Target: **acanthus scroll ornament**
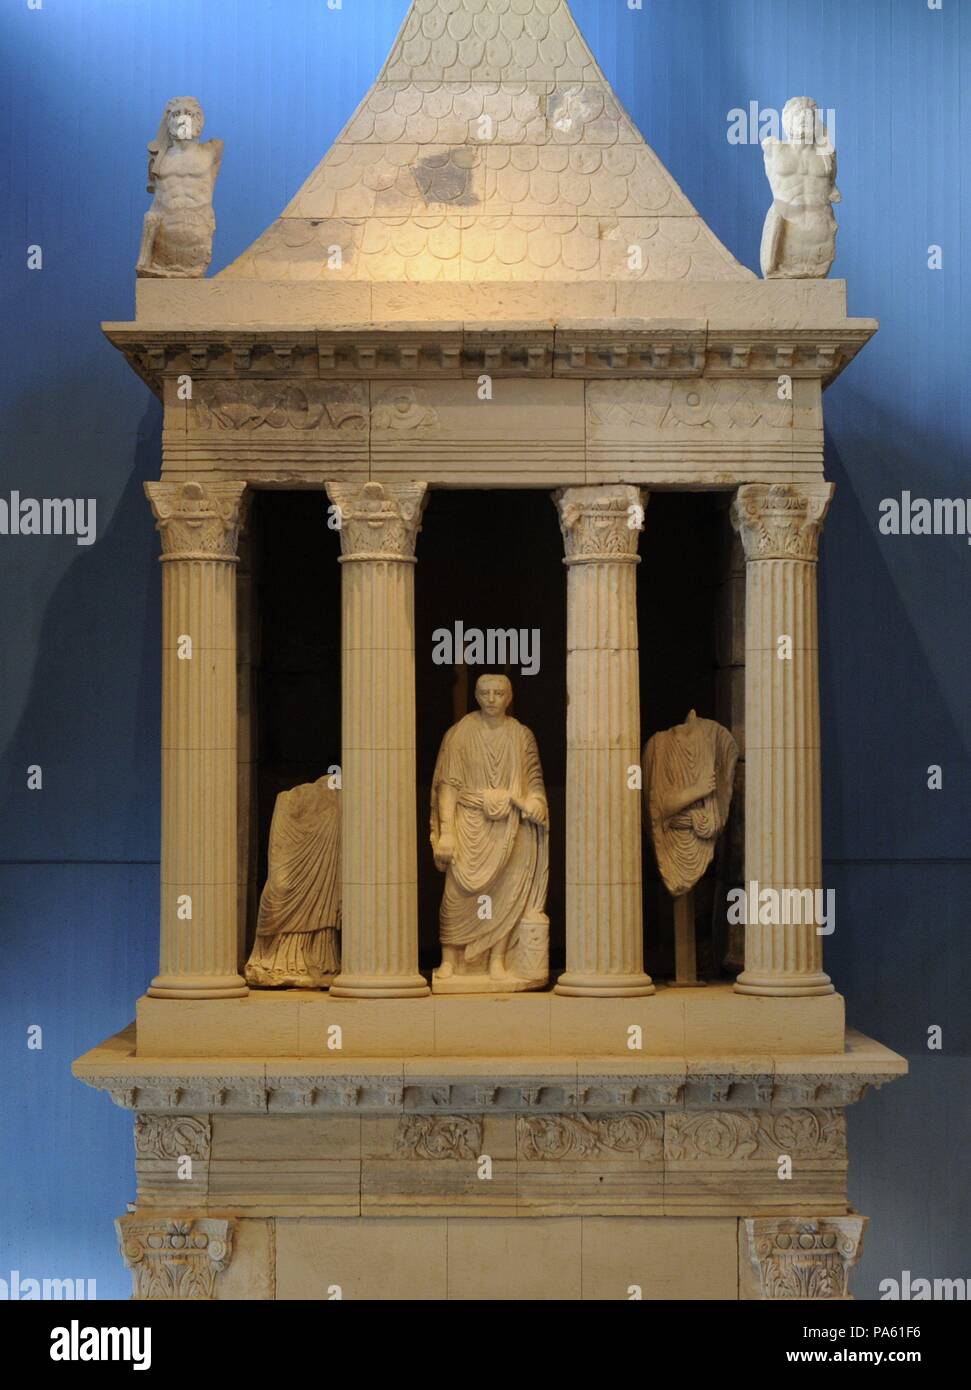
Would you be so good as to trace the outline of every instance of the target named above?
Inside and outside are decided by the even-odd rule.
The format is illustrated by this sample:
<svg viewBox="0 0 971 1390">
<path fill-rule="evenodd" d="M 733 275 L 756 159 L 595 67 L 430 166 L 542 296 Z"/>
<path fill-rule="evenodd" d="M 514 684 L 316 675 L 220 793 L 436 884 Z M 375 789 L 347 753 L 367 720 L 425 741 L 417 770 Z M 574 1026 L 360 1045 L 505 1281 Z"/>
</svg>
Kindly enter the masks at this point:
<svg viewBox="0 0 971 1390">
<path fill-rule="evenodd" d="M 401 1119 L 394 1141 L 394 1150 L 417 1158 L 474 1160 L 482 1153 L 482 1119 L 456 1115 L 445 1117 L 414 1115 Z"/>
<path fill-rule="evenodd" d="M 600 1116 L 578 1115 L 518 1116 L 517 1121 L 517 1149 L 520 1156 L 528 1160 L 558 1160 L 566 1158 L 595 1158 L 609 1153 L 633 1155 L 640 1159 L 661 1159 L 663 1149 L 663 1117 L 655 1113 L 631 1112 Z"/>
<path fill-rule="evenodd" d="M 210 1153 L 211 1127 L 207 1120 L 191 1116 L 140 1113 L 136 1117 L 134 1129 L 135 1154 L 140 1158 L 150 1158 L 175 1160 L 186 1156 L 196 1159 L 207 1159 Z"/>
</svg>

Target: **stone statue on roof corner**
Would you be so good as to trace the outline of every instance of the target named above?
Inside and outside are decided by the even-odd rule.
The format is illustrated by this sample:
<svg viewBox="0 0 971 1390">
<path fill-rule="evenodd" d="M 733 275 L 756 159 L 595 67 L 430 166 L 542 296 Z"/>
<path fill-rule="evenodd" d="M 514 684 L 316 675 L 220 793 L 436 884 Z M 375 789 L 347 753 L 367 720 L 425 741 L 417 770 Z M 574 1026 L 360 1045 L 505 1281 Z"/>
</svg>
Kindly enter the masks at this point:
<svg viewBox="0 0 971 1390">
<path fill-rule="evenodd" d="M 834 261 L 837 224 L 831 206 L 842 199 L 835 185 L 837 163 L 836 154 L 815 102 L 809 97 L 792 97 L 781 112 L 785 140 L 770 137 L 763 141 L 765 167 L 774 200 L 765 219 L 761 247 L 761 267 L 764 278 L 826 278 Z"/>
<path fill-rule="evenodd" d="M 211 200 L 223 153 L 223 141 L 216 140 L 200 143 L 205 118 L 199 101 L 192 97 L 178 97 L 167 102 L 155 141 L 147 145 L 149 154 L 147 191 L 154 194 L 154 201 L 145 216 L 136 273 L 137 277 L 162 278 L 202 277 L 210 264 L 215 221 Z"/>
</svg>

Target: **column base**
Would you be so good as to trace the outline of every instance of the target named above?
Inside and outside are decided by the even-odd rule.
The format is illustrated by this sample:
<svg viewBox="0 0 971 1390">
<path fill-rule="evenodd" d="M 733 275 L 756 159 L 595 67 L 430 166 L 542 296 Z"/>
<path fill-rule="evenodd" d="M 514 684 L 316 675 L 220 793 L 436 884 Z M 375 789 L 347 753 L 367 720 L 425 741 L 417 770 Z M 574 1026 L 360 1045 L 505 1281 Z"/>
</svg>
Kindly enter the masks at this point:
<svg viewBox="0 0 971 1390">
<path fill-rule="evenodd" d="M 379 975 L 356 975 L 341 973 L 334 980 L 330 989 L 330 998 L 417 998 L 429 996 L 432 990 L 425 977 L 420 974 L 401 976 Z"/>
<path fill-rule="evenodd" d="M 628 974 L 606 974 L 567 972 L 558 977 L 553 993 L 573 997 L 634 997 L 652 995 L 656 990 L 650 977 L 644 971 Z"/>
<path fill-rule="evenodd" d="M 213 975 L 159 975 L 153 979 L 147 991 L 149 997 L 167 999 L 215 999 L 248 997 L 249 987 L 239 974 Z"/>
<path fill-rule="evenodd" d="M 735 992 L 751 995 L 785 997 L 817 996 L 835 993 L 835 988 L 829 976 L 822 971 L 807 975 L 788 978 L 782 975 L 766 973 L 762 974 L 756 971 L 745 971 L 737 977 L 734 986 Z"/>
</svg>

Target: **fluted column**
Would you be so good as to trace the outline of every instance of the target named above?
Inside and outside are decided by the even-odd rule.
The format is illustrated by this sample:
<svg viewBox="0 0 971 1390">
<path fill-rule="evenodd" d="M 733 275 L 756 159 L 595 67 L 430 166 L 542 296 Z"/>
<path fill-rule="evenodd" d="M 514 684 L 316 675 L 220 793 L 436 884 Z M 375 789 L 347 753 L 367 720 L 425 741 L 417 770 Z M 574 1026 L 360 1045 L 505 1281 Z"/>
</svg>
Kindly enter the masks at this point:
<svg viewBox="0 0 971 1390">
<path fill-rule="evenodd" d="M 426 498 L 426 483 L 416 482 L 326 485 L 329 498 L 339 508 L 342 559 L 342 963 L 330 994 L 345 997 L 415 997 L 429 994 L 429 986 L 418 969 L 414 586 L 415 543 Z"/>
<path fill-rule="evenodd" d="M 640 790 L 630 771 L 641 764 L 636 576 L 638 534 L 643 526 L 644 495 L 635 486 L 616 485 L 565 488 L 555 494 L 566 551 L 568 620 L 567 627 L 566 968 L 554 987 L 558 994 L 590 996 L 650 995 L 655 987 L 643 969 L 643 930 Z"/>
<path fill-rule="evenodd" d="M 237 910 L 237 787 L 236 552 L 243 516 L 244 483 L 157 482 L 144 485 L 161 534 L 163 574 L 161 912 L 160 970 L 147 992 L 159 998 L 219 998 L 245 996 L 249 991 L 238 971 Z"/>
<path fill-rule="evenodd" d="M 747 901 L 745 968 L 734 986 L 741 993 L 763 995 L 814 995 L 831 993 L 834 987 L 822 968 L 822 948 L 815 917 L 802 906 L 790 916 L 810 917 L 810 921 L 759 923 L 760 914 L 781 917 L 784 892 L 822 889 L 820 742 L 816 564 L 819 533 L 833 493 L 832 483 L 747 485 L 739 489 L 732 507 L 732 523 L 740 534 L 746 553 L 745 800 L 745 866 Z M 765 889 L 774 890 L 761 909 L 759 900 Z"/>
</svg>

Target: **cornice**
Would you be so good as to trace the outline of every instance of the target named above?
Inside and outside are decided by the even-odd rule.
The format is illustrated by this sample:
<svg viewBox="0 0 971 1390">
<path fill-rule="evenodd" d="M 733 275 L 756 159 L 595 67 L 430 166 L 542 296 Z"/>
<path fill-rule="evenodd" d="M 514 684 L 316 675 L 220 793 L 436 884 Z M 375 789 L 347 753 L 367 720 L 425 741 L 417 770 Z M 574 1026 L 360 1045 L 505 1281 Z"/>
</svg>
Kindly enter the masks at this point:
<svg viewBox="0 0 971 1390">
<path fill-rule="evenodd" d="M 187 374 L 195 378 L 363 380 L 422 380 L 493 377 L 612 379 L 684 378 L 703 375 L 749 379 L 778 377 L 817 378 L 825 389 L 877 330 L 871 320 L 847 320 L 844 325 L 818 328 L 711 328 L 705 320 L 578 319 L 551 323 L 406 322 L 386 324 L 332 324 L 311 328 L 222 327 L 181 329 L 132 323 L 105 323 L 104 334 L 159 397 L 165 380 Z"/>
</svg>

